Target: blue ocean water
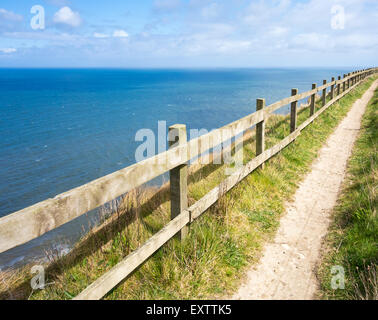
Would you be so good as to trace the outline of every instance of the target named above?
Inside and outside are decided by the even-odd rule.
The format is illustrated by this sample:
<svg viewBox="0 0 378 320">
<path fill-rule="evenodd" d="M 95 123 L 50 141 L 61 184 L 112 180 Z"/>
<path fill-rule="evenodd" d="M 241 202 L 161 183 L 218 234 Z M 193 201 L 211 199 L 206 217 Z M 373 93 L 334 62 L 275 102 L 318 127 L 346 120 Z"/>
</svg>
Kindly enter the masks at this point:
<svg viewBox="0 0 378 320">
<path fill-rule="evenodd" d="M 140 143 L 135 141 L 135 133 L 142 128 L 149 128 L 156 132 L 159 120 L 167 121 L 167 126 L 177 123 L 185 123 L 189 128 L 208 129 L 217 128 L 255 111 L 255 99 L 265 97 L 268 104 L 289 96 L 292 88 L 298 88 L 300 92 L 309 90 L 313 82 L 321 84 L 323 79 L 330 81 L 331 77 L 354 71 L 348 68 L 330 69 L 301 68 L 297 69 L 235 69 L 189 70 L 57 69 L 0 69 L 0 217 L 11 213 L 125 167 L 135 162 L 134 152 Z M 76 221 L 25 245 L 0 254 L 0 268 L 9 266 L 16 262 L 26 261 L 32 257 L 40 255 L 46 246 L 60 243 L 62 237 L 76 239 L 82 227 Z"/>
</svg>

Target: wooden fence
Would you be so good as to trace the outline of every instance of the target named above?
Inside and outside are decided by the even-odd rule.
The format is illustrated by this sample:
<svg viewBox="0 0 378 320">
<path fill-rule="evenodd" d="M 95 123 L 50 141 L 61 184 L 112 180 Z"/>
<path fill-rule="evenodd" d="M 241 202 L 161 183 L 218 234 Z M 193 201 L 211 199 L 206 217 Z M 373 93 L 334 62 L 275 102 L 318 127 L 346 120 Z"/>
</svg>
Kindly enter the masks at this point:
<svg viewBox="0 0 378 320">
<path fill-rule="evenodd" d="M 378 68 L 371 68 L 350 73 L 328 83 L 325 79 L 322 86 L 313 85 L 310 91 L 299 94 L 297 89 L 292 89 L 291 96 L 265 107 L 265 99 L 257 99 L 256 112 L 223 127 L 212 131 L 193 140 L 187 141 L 185 125 L 175 125 L 169 128 L 169 134 L 176 139 L 167 151 L 79 187 L 4 217 L 0 219 L 0 253 L 32 240 L 120 196 L 169 171 L 170 175 L 171 201 L 171 212 L 172 220 L 163 228 L 142 245 L 114 267 L 94 282 L 74 299 L 100 299 L 130 274 L 170 239 L 175 236 L 185 237 L 189 225 L 217 201 L 222 196 L 253 171 L 279 152 L 297 138 L 303 129 L 307 126 L 329 107 L 350 91 L 363 80 L 374 73 L 378 72 Z M 221 144 L 251 128 L 256 125 L 256 157 L 229 176 L 219 185 L 194 204 L 188 208 L 187 191 L 187 164 L 189 160 L 201 154 L 212 147 Z M 274 111 L 291 104 L 290 129 L 290 134 L 277 144 L 265 151 L 265 122 Z M 297 127 L 297 115 L 298 101 L 310 97 L 310 117 Z M 321 107 L 317 112 L 315 106 L 317 92 L 322 92 Z M 226 130 L 232 135 L 222 136 L 222 130 Z M 326 94 L 329 87 L 331 92 Z"/>
</svg>

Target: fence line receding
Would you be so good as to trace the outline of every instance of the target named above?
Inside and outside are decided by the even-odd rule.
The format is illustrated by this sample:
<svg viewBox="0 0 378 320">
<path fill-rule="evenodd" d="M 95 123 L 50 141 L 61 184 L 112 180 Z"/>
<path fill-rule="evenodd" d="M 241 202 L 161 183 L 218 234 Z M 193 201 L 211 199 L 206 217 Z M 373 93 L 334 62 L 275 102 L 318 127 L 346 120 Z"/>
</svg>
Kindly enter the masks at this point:
<svg viewBox="0 0 378 320">
<path fill-rule="evenodd" d="M 329 107 L 349 92 L 365 78 L 377 72 L 378 68 L 371 68 L 353 72 L 330 82 L 324 80 L 322 86 L 313 85 L 310 91 L 298 94 L 298 89 L 292 89 L 292 95 L 265 107 L 265 99 L 257 99 L 256 112 L 246 116 L 223 127 L 212 131 L 193 140 L 187 141 L 185 125 L 175 125 L 170 128 L 170 133 L 177 137 L 175 143 L 167 151 L 86 184 L 24 209 L 0 218 L 0 253 L 25 243 L 46 233 L 128 192 L 169 171 L 171 183 L 171 221 L 151 238 L 114 267 L 94 282 L 74 299 L 100 299 L 124 279 L 170 239 L 175 236 L 182 238 L 188 233 L 187 226 L 200 216 L 222 196 L 257 168 L 262 167 L 266 161 L 275 155 L 297 138 L 302 130 L 307 126 Z M 219 185 L 190 207 L 187 207 L 187 164 L 189 160 L 204 153 L 203 146 L 209 146 L 208 150 L 213 146 L 219 145 L 231 138 L 236 136 L 256 125 L 256 157 L 228 177 Z M 272 113 L 289 104 L 291 105 L 290 118 L 290 134 L 277 144 L 269 149 L 265 150 L 265 123 Z M 298 101 L 310 97 L 310 116 L 301 125 L 297 126 Z M 316 111 L 315 104 L 317 92 L 321 92 L 321 108 Z M 227 130 L 232 133 L 226 137 L 221 134 L 222 130 Z M 330 86 L 330 93 L 326 92 Z"/>
</svg>

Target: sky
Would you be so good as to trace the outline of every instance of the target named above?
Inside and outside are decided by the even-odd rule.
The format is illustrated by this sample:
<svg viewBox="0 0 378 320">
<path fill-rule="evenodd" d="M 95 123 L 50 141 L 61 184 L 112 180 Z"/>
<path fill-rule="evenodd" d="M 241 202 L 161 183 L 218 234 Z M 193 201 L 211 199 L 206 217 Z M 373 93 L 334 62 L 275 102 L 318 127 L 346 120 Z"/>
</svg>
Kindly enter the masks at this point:
<svg viewBox="0 0 378 320">
<path fill-rule="evenodd" d="M 111 0 L 107 1 L 75 0 L 0 0 L 0 67 L 98 67 L 121 68 L 156 68 L 257 67 L 367 67 L 376 66 L 378 61 L 378 0 L 138 0 Z"/>
</svg>

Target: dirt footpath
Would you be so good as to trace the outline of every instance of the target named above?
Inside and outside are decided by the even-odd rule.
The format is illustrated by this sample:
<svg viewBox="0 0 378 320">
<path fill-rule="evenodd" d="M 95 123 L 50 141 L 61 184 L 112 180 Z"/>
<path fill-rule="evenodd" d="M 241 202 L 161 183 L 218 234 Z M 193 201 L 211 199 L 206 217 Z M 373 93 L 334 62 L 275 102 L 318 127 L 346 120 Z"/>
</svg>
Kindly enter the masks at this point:
<svg viewBox="0 0 378 320">
<path fill-rule="evenodd" d="M 330 221 L 330 216 L 332 209 L 335 205 L 340 188 L 345 175 L 347 162 L 352 150 L 354 143 L 359 132 L 361 120 L 369 101 L 373 96 L 374 90 L 378 85 L 377 79 L 360 100 L 355 102 L 352 108 L 322 148 L 318 158 L 313 164 L 311 172 L 300 185 L 295 195 L 294 202 L 287 205 L 286 215 L 281 219 L 280 227 L 273 243 L 267 244 L 264 250 L 263 256 L 258 265 L 248 271 L 246 283 L 241 286 L 232 299 L 312 299 L 318 287 L 318 283 L 314 271 L 320 255 L 322 238 L 326 235 Z"/>
</svg>

